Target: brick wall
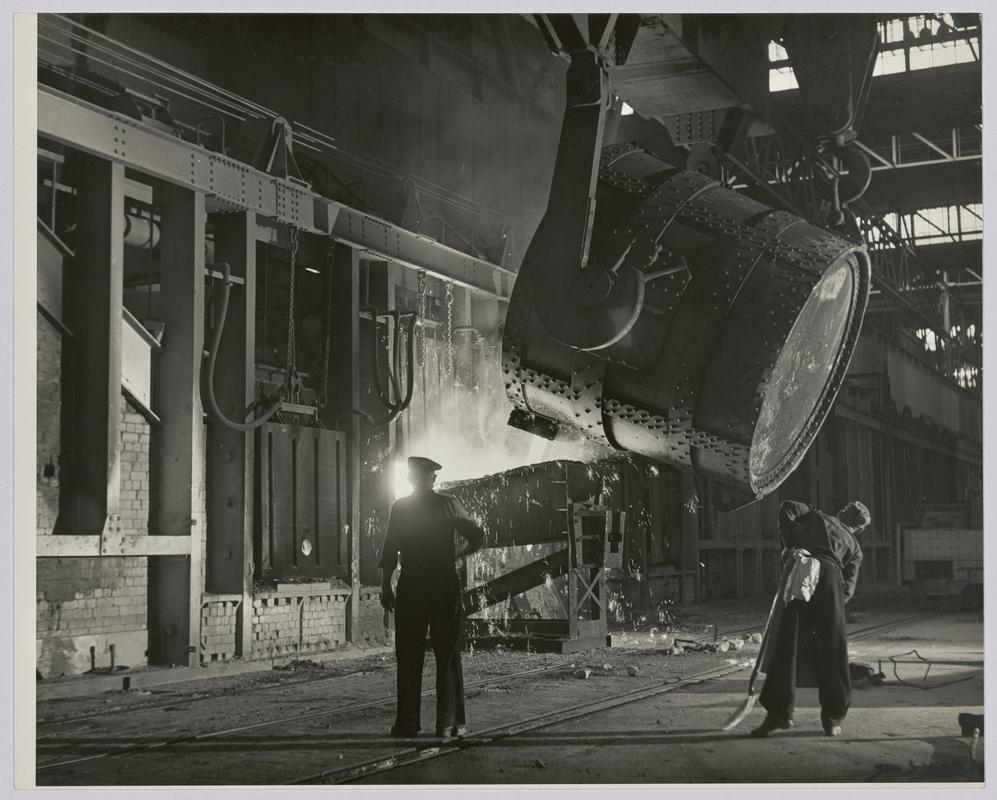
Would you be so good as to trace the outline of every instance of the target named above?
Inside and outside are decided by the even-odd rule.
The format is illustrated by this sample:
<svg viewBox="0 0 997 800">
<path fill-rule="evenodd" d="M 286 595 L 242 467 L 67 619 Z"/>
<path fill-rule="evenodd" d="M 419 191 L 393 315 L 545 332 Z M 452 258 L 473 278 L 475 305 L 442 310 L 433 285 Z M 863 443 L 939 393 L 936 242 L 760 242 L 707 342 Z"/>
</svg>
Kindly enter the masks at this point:
<svg viewBox="0 0 997 800">
<path fill-rule="evenodd" d="M 46 676 L 78 672 L 89 668 L 89 646 L 96 646 L 97 666 L 108 666 L 110 662 L 108 645 L 121 641 L 115 652 L 117 663 L 135 666 L 145 662 L 145 648 L 137 646 L 136 641 L 144 641 L 147 624 L 147 559 L 142 557 L 68 558 L 42 558 L 37 560 L 36 630 L 39 670 Z"/>
<path fill-rule="evenodd" d="M 39 558 L 36 562 L 36 666 L 44 677 L 76 673 L 90 669 L 92 648 L 97 667 L 110 667 L 112 646 L 116 665 L 136 666 L 146 663 L 147 633 L 147 559 L 143 557 L 68 558 Z M 37 320 L 36 534 L 52 535 L 59 511 L 59 461 L 61 446 L 61 377 L 62 341 L 59 333 L 40 313 Z M 122 425 L 121 517 L 127 533 L 144 533 L 148 531 L 149 497 L 149 424 L 121 396 L 119 403 Z"/>
<path fill-rule="evenodd" d="M 59 501 L 58 469 L 60 447 L 61 381 L 61 362 L 62 346 L 61 335 L 39 312 L 37 316 L 37 393 L 36 404 L 37 418 L 36 441 L 36 524 L 38 534 L 48 534 L 53 530 L 58 513 Z"/>
<path fill-rule="evenodd" d="M 349 593 L 342 590 L 312 592 L 268 592 L 255 595 L 253 603 L 252 623 L 252 658 L 259 658 L 312 653 L 331 649 L 346 642 L 346 612 Z"/>
<path fill-rule="evenodd" d="M 121 434 L 120 516 L 123 528 L 129 533 L 144 534 L 149 533 L 150 507 L 150 425 L 122 395 L 120 403 L 121 413 Z"/>
<path fill-rule="evenodd" d="M 59 511 L 59 461 L 61 446 L 61 370 L 62 348 L 61 334 L 39 313 L 37 318 L 36 479 L 36 528 L 39 535 L 52 534 Z M 150 425 L 128 402 L 122 394 L 119 401 L 122 446 L 120 498 L 122 523 L 128 533 L 147 533 L 150 513 L 150 461 L 149 457 Z"/>
<path fill-rule="evenodd" d="M 236 655 L 238 622 L 241 611 L 241 599 L 227 598 L 204 602 L 201 611 L 200 646 L 200 663 L 229 660 Z"/>
<path fill-rule="evenodd" d="M 360 604 L 359 636 L 355 638 L 371 641 L 380 641 L 385 639 L 387 631 L 384 622 L 385 611 L 380 604 L 380 589 L 373 587 L 361 587 Z"/>
</svg>

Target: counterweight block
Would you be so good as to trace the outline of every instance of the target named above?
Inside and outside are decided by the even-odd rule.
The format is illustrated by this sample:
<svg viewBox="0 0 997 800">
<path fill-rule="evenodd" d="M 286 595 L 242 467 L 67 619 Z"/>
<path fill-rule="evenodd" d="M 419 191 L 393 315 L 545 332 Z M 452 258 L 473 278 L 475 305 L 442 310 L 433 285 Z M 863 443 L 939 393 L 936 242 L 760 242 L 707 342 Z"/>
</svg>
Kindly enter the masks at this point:
<svg viewBox="0 0 997 800">
<path fill-rule="evenodd" d="M 602 170 L 591 251 L 611 255 L 599 260 L 604 266 L 638 254 L 645 287 L 638 316 L 626 335 L 608 347 L 592 350 L 584 331 L 572 342 L 573 303 L 569 292 L 554 296 L 552 275 L 519 275 L 511 301 L 503 344 L 504 378 L 507 392 L 517 410 L 558 423 L 559 438 L 577 433 L 716 480 L 733 491 L 728 506 L 735 507 L 772 491 L 794 470 L 817 434 L 843 381 L 869 297 L 870 263 L 865 249 L 788 213 L 774 210 L 725 188 L 708 176 L 663 167 L 648 181 L 647 153 L 635 149 L 641 164 L 641 177 L 626 175 L 627 158 L 616 158 L 613 173 Z M 567 287 L 577 266 L 547 263 L 544 270 L 561 270 Z M 554 331 L 544 324 L 558 303 L 564 306 Z M 605 314 L 618 316 L 622 311 L 607 304 Z M 578 325 L 592 318 L 590 307 Z"/>
</svg>

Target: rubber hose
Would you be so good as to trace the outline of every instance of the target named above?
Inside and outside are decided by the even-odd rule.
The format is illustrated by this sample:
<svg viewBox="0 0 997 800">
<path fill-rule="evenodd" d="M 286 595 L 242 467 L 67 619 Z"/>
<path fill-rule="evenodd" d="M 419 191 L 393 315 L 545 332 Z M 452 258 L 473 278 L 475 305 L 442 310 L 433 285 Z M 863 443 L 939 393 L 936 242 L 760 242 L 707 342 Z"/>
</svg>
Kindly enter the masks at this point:
<svg viewBox="0 0 997 800">
<path fill-rule="evenodd" d="M 277 400 L 262 416 L 248 423 L 241 423 L 228 419 L 220 409 L 215 396 L 214 387 L 214 374 L 217 357 L 227 315 L 231 285 L 230 267 L 226 262 L 220 265 L 223 270 L 224 278 L 221 314 L 213 336 L 209 352 L 208 368 L 206 377 L 209 406 L 212 415 L 220 422 L 227 427 L 239 431 L 248 431 L 257 429 L 271 419 L 281 408 L 281 401 Z"/>
<path fill-rule="evenodd" d="M 408 408 L 412 400 L 414 387 L 414 337 L 415 315 L 413 314 L 409 321 L 406 347 L 407 351 L 406 378 L 407 386 L 405 398 L 397 405 L 390 405 L 387 417 L 377 424 L 388 424 Z"/>
</svg>

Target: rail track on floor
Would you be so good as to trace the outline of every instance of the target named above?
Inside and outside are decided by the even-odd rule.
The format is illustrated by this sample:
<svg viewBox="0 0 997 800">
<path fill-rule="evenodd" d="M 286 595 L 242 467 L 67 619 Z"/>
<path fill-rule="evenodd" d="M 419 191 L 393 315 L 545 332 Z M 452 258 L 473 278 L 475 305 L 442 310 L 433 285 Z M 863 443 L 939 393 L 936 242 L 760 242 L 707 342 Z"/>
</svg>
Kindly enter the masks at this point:
<svg viewBox="0 0 997 800">
<path fill-rule="evenodd" d="M 862 628 L 849 634 L 849 640 L 866 638 L 883 633 L 888 633 L 891 629 L 901 627 L 924 620 L 928 619 L 936 615 L 936 611 L 921 611 L 912 615 L 906 615 L 899 619 L 889 620 Z M 718 631 L 718 639 L 728 638 L 764 631 L 764 623 L 760 625 L 751 625 L 735 629 Z"/>
<path fill-rule="evenodd" d="M 70 724 L 74 724 L 96 718 L 161 709 L 169 709 L 177 705 L 214 699 L 232 694 L 232 691 L 224 689 L 210 689 L 188 697 L 171 696 L 158 702 L 138 703 L 124 707 L 120 706 L 84 713 L 38 719 L 35 724 L 37 729 Z M 342 681 L 374 673 L 373 669 L 361 669 L 342 674 L 329 674 L 297 679 L 279 680 L 237 690 L 239 695 L 281 689 L 290 689 L 316 683 Z M 172 694 L 171 688 L 162 689 L 153 686 L 146 690 L 150 692 L 161 691 Z M 201 680 L 212 680 L 213 676 L 191 677 L 190 682 Z M 122 694 L 128 694 L 137 690 L 122 690 Z"/>
<path fill-rule="evenodd" d="M 171 709 L 181 704 L 204 701 L 234 694 L 230 689 L 217 689 L 198 692 L 193 696 L 180 698 L 172 696 L 159 702 L 139 703 L 77 714 L 37 719 L 35 729 L 40 730 L 58 726 L 72 725 L 92 719 L 162 709 Z M 237 693 L 241 695 L 274 690 L 289 690 L 313 684 L 325 683 L 330 684 L 376 673 L 376 669 L 358 669 L 346 673 L 328 674 L 269 682 L 240 689 Z M 933 612 L 924 612 L 919 614 L 885 622 L 863 629 L 849 637 L 858 639 L 865 631 L 886 632 L 890 629 L 931 617 Z M 765 625 L 750 625 L 745 627 L 724 631 L 722 639 L 762 631 Z M 578 659 L 578 654 L 573 654 L 569 657 L 543 669 L 552 669 Z M 434 674 L 431 665 L 427 665 L 426 682 L 433 680 Z M 211 680 L 210 675 L 203 678 L 191 678 L 191 680 Z M 512 678 L 521 673 L 510 673 L 507 677 Z M 57 734 L 43 734 L 39 739 Z M 156 687 L 150 687 L 154 692 Z"/>
<path fill-rule="evenodd" d="M 407 765 L 457 752 L 462 748 L 484 745 L 499 739 L 608 710 L 699 683 L 720 678 L 745 670 L 751 661 L 747 658 L 735 665 L 727 664 L 682 676 L 659 680 L 643 687 L 580 704 L 544 713 L 476 732 L 474 736 L 454 740 L 424 739 L 413 745 L 399 739 L 393 751 L 360 763 L 322 771 L 297 779 L 292 783 L 343 783 Z M 254 722 L 196 734 L 169 737 L 37 765 L 36 774 L 42 774 L 63 768 L 104 759 L 115 759 L 150 751 L 168 749 L 187 744 L 305 721 L 330 719 L 395 703 L 394 693 L 377 699 Z M 498 675 L 487 676 L 465 683 L 465 689 L 500 685 L 533 678 L 573 666 L 581 654 L 575 653 L 539 667 Z M 932 617 L 932 613 L 919 613 L 877 623 L 849 632 L 850 642 L 871 638 Z M 281 686 L 292 689 L 308 684 L 350 679 L 366 671 L 362 671 L 249 688 L 238 695 Z M 174 706 L 186 701 L 173 699 L 167 704 L 97 712 L 88 716 L 102 716 Z M 49 721 L 45 724 L 74 723 L 85 717 L 79 716 Z M 59 734 L 49 734 L 38 737 L 40 745 Z M 193 699 L 208 699 L 226 696 L 220 693 Z M 423 697 L 436 695 L 434 689 L 425 689 Z"/>
<path fill-rule="evenodd" d="M 378 699 L 294 715 L 260 721 L 199 734 L 165 738 L 158 741 L 96 753 L 62 761 L 38 765 L 35 772 L 42 772 L 100 759 L 132 755 L 150 750 L 166 748 L 192 742 L 308 720 L 331 718 L 349 713 L 394 703 L 396 698 L 393 693 Z M 544 666 L 505 674 L 488 676 L 465 683 L 464 690 L 510 682 L 567 667 L 573 661 L 569 657 Z M 329 682 L 345 676 L 325 676 L 317 679 L 293 682 L 283 685 L 293 688 L 325 681 Z M 161 706 L 142 706 L 134 709 L 144 711 L 175 706 L 186 701 L 175 700 Z M 422 692 L 422 697 L 435 696 L 435 689 L 427 689 Z M 217 699 L 226 695 L 218 693 L 201 699 Z M 73 717 L 62 722 L 76 722 L 81 717 Z M 51 734 L 38 739 L 43 742 L 51 738 Z M 433 680 L 433 674 L 428 674 L 425 679 Z M 251 688 L 245 694 L 256 690 Z M 123 713 L 132 709 L 122 709 Z"/>
<path fill-rule="evenodd" d="M 610 710 L 628 704 L 734 674 L 746 670 L 749 663 L 712 668 L 681 677 L 667 679 L 631 691 L 583 704 L 542 714 L 480 731 L 474 735 L 433 745 L 428 743 L 401 749 L 395 753 L 356 764 L 321 771 L 296 780 L 293 784 L 331 784 L 346 783 L 387 771 L 456 753 L 463 749 L 488 745 L 501 739 Z M 859 641 L 876 637 L 900 628 L 933 617 L 934 613 L 926 612 L 886 621 L 865 627 L 849 634 L 849 641 Z M 760 626 L 754 626 L 735 633 L 759 631 Z"/>
</svg>

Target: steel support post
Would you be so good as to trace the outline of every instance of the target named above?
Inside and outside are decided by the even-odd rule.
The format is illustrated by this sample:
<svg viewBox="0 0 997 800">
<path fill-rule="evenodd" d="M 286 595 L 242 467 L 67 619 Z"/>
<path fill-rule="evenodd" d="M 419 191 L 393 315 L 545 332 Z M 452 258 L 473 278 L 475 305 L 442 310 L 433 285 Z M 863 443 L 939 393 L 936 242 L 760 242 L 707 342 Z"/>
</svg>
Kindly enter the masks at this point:
<svg viewBox="0 0 997 800">
<path fill-rule="evenodd" d="M 575 530 L 572 517 L 569 513 L 569 524 L 571 528 L 568 538 L 568 553 L 569 567 L 567 573 L 567 605 L 568 639 L 575 639 L 580 637 L 579 627 L 578 600 L 579 582 L 578 571 L 581 558 L 579 535 Z"/>
<path fill-rule="evenodd" d="M 361 418 L 351 411 L 361 409 L 360 376 L 360 279 L 359 253 L 351 247 L 337 243 L 333 252 L 334 268 L 331 273 L 333 306 L 331 340 L 331 368 L 336 374 L 336 380 L 329 382 L 329 401 L 331 409 L 338 417 L 340 427 L 348 436 L 348 473 L 349 523 L 348 530 L 340 532 L 340 551 L 348 557 L 351 596 L 347 635 L 347 641 L 356 641 L 360 634 L 360 478 Z"/>
<path fill-rule="evenodd" d="M 205 195 L 199 192 L 165 183 L 162 190 L 162 219 L 160 255 L 162 320 L 164 324 L 163 349 L 159 357 L 159 407 L 163 421 L 158 432 L 158 495 L 157 534 L 190 536 L 190 556 L 161 556 L 150 560 L 149 591 L 150 615 L 150 659 L 151 663 L 197 665 L 203 571 L 204 520 L 204 430 L 200 380 L 204 343 L 204 263 Z"/>
<path fill-rule="evenodd" d="M 255 432 L 233 430 L 210 416 L 207 428 L 207 512 L 206 585 L 209 592 L 223 594 L 241 594 L 244 608 L 251 608 L 253 599 L 254 539 Z M 227 418 L 242 422 L 255 394 L 256 264 L 256 215 L 245 211 L 214 216 L 215 263 L 228 263 L 231 276 L 244 279 L 244 284 L 231 286 L 223 337 L 220 342 L 213 379 L 215 396 L 221 410 Z M 251 649 L 251 625 L 243 624 L 238 635 L 237 654 L 247 656 Z"/>
<path fill-rule="evenodd" d="M 72 534 L 120 533 L 119 497 L 120 483 L 120 450 L 124 205 L 124 166 L 81 153 L 74 160 L 79 178 L 76 200 L 77 216 L 74 263 L 67 273 L 68 292 L 66 314 L 70 329 L 75 331 L 63 359 L 66 402 L 63 425 L 66 457 L 64 480 L 56 531 Z"/>
<path fill-rule="evenodd" d="M 702 523 L 700 512 L 706 508 L 697 491 L 697 482 L 695 476 L 683 470 L 680 474 L 680 494 L 682 505 L 680 530 L 681 542 L 681 568 L 683 572 L 694 571 L 697 577 L 695 581 L 694 597 L 688 597 L 685 577 L 683 576 L 682 603 L 701 602 L 701 589 L 699 585 L 700 563 L 700 527 Z"/>
</svg>

